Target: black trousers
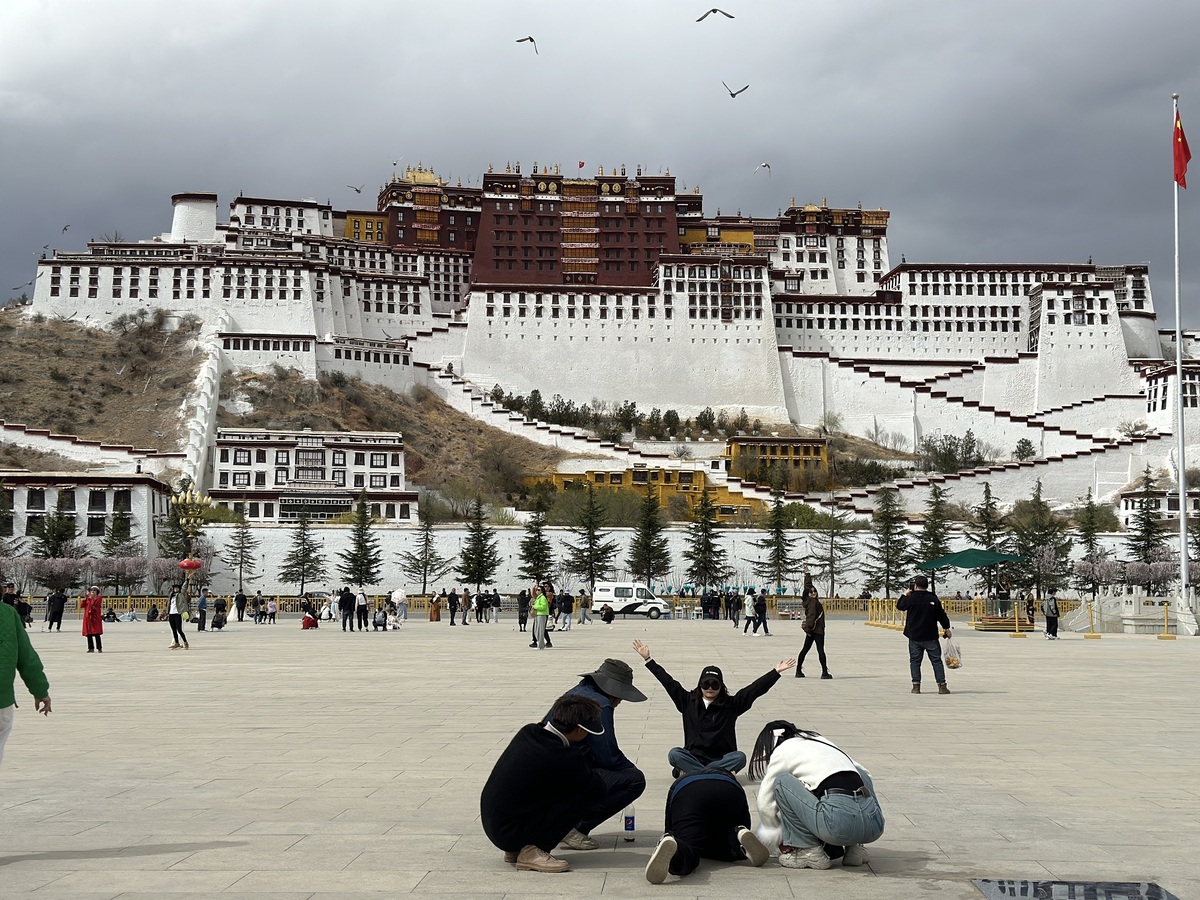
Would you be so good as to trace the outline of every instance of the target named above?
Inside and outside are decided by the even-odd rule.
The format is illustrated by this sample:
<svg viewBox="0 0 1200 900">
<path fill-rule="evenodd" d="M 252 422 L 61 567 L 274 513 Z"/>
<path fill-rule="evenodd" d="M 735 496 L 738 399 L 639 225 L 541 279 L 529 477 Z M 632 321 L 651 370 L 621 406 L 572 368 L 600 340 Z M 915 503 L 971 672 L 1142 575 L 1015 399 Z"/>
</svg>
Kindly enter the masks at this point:
<svg viewBox="0 0 1200 900">
<path fill-rule="evenodd" d="M 828 671 L 827 660 L 824 645 L 825 633 L 813 634 L 809 633 L 806 637 L 803 647 L 798 657 L 796 671 L 798 675 L 802 669 L 805 657 L 809 651 L 815 644 L 817 651 L 819 661 L 823 672 Z"/>
<path fill-rule="evenodd" d="M 203 609 L 198 611 L 198 631 L 206 631 L 205 627 L 207 618 L 207 609 Z"/>
<path fill-rule="evenodd" d="M 173 644 L 178 645 L 188 643 L 183 629 L 182 614 L 177 613 L 175 614 L 169 614 L 168 618 L 172 633 Z"/>
<path fill-rule="evenodd" d="M 744 789 L 732 778 L 699 773 L 682 777 L 673 787 L 668 798 L 665 829 L 675 837 L 678 847 L 669 865 L 669 873 L 683 877 L 696 869 L 701 858 L 732 862 L 745 859 L 745 852 L 737 840 L 738 827 L 750 828 L 751 818 Z"/>
<path fill-rule="evenodd" d="M 1045 616 L 1045 625 L 1046 633 L 1052 637 L 1056 637 L 1058 633 L 1058 616 Z"/>
<path fill-rule="evenodd" d="M 237 605 L 237 620 L 240 622 L 244 620 L 244 615 L 246 606 L 244 603 Z"/>
<path fill-rule="evenodd" d="M 353 611 L 351 610 L 341 610 L 341 622 L 343 631 L 350 630 L 352 631 L 354 626 Z"/>
<path fill-rule="evenodd" d="M 357 612 L 357 621 L 359 630 L 365 630 L 368 625 L 368 608 L 360 606 L 356 608 Z"/>
<path fill-rule="evenodd" d="M 48 622 L 47 631 L 52 630 L 61 631 L 61 627 L 63 615 L 63 611 L 51 612 Z"/>
<path fill-rule="evenodd" d="M 588 809 L 575 826 L 580 832 L 586 835 L 603 822 L 620 812 L 642 795 L 646 786 L 645 777 L 641 770 L 632 766 L 625 769 L 615 770 L 596 768 L 592 770 L 601 777 L 607 788 L 605 795 Z"/>
<path fill-rule="evenodd" d="M 86 635 L 88 646 L 88 651 L 91 652 L 95 649 L 102 652 L 102 635 L 98 634 L 94 635 Z"/>
</svg>

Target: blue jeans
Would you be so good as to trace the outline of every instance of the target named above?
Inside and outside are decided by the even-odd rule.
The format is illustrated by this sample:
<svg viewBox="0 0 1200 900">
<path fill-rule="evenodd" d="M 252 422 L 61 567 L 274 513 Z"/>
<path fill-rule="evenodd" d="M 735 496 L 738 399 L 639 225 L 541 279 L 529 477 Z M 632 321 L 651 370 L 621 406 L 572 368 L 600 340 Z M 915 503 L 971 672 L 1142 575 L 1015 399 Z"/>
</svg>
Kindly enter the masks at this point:
<svg viewBox="0 0 1200 900">
<path fill-rule="evenodd" d="M 668 762 L 685 774 L 699 771 L 706 768 L 718 768 L 735 774 L 746 766 L 747 758 L 745 754 L 739 751 L 732 751 L 720 759 L 706 764 L 702 762 L 691 752 L 682 748 L 674 748 L 668 752 Z"/>
<path fill-rule="evenodd" d="M 779 809 L 782 828 L 782 843 L 803 850 L 823 844 L 845 847 L 856 844 L 865 844 L 877 840 L 884 831 L 884 820 L 870 779 L 864 776 L 863 781 L 872 796 L 857 796 L 829 791 L 819 798 L 807 789 L 802 782 L 788 771 L 778 776 L 774 788 L 775 799 Z"/>
<path fill-rule="evenodd" d="M 932 665 L 936 683 L 940 685 L 945 684 L 946 680 L 939 641 L 935 639 L 928 641 L 917 641 L 909 639 L 909 651 L 911 680 L 913 684 L 920 684 L 921 680 L 922 655 L 928 655 Z"/>
</svg>

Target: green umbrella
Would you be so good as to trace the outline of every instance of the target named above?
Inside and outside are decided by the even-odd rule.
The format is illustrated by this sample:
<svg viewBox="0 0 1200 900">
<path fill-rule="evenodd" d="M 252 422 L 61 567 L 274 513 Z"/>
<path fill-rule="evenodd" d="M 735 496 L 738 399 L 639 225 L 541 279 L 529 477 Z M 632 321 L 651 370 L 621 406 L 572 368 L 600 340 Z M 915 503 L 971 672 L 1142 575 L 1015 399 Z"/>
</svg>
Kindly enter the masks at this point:
<svg viewBox="0 0 1200 900">
<path fill-rule="evenodd" d="M 971 569 L 989 566 L 1003 562 L 1017 562 L 1024 561 L 1026 557 L 1017 555 L 1007 554 L 980 549 L 969 549 L 918 564 L 917 568 L 925 570 L 952 567 Z"/>
</svg>

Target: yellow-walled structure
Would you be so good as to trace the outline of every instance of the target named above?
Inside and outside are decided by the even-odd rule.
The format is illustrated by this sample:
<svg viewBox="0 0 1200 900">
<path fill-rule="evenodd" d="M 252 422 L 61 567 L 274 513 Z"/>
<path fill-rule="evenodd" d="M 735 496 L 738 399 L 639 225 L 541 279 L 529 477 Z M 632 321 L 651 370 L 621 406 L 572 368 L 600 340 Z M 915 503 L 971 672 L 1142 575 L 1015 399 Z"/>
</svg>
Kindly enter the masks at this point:
<svg viewBox="0 0 1200 900">
<path fill-rule="evenodd" d="M 387 243 L 387 215 L 374 212 L 348 210 L 345 215 L 345 238 L 358 241 L 383 244 Z"/>
<path fill-rule="evenodd" d="M 597 489 L 630 489 L 641 491 L 650 485 L 657 489 L 660 502 L 665 509 L 672 496 L 683 496 L 692 509 L 699 503 L 702 491 L 707 486 L 710 498 L 717 508 L 718 519 L 722 521 L 744 521 L 752 514 L 762 511 L 766 506 L 763 502 L 729 491 L 725 485 L 712 483 L 703 469 L 654 467 L 638 465 L 630 468 L 590 469 L 584 472 L 555 473 L 550 477 L 556 489 L 560 490 L 592 484 Z"/>
</svg>

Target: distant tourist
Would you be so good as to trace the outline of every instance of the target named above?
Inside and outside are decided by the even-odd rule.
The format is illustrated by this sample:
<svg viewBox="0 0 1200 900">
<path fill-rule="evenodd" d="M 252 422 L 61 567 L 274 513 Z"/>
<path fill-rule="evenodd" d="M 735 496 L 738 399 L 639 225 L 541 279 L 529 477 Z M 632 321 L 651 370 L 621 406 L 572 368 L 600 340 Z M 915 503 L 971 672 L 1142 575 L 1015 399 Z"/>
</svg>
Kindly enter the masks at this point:
<svg viewBox="0 0 1200 900">
<path fill-rule="evenodd" d="M 198 598 L 197 605 L 198 616 L 197 623 L 197 630 L 201 632 L 206 631 L 206 625 L 209 597 L 207 587 L 202 587 Z"/>
<path fill-rule="evenodd" d="M 67 597 L 61 588 L 57 588 L 47 595 L 47 630 L 61 632 L 62 621 L 67 601 Z"/>
<path fill-rule="evenodd" d="M 276 615 L 278 611 L 278 598 L 273 596 L 267 602 L 266 607 L 268 620 L 270 624 L 276 624 Z"/>
<path fill-rule="evenodd" d="M 450 626 L 454 628 L 457 624 L 457 615 L 459 604 L 459 598 L 456 588 L 452 587 L 449 594 L 446 598 L 446 605 L 449 615 Z"/>
<path fill-rule="evenodd" d="M 368 625 L 369 609 L 369 601 L 365 590 L 360 585 L 360 589 L 355 598 L 355 605 L 358 628 L 359 632 L 367 629 Z"/>
<path fill-rule="evenodd" d="M 234 603 L 237 615 L 237 621 L 240 622 L 244 621 L 244 615 L 247 604 L 247 598 L 242 589 L 240 587 L 234 598 Z"/>
<path fill-rule="evenodd" d="M 173 643 L 169 649 L 178 649 L 182 646 L 185 650 L 190 648 L 183 627 L 184 616 L 191 611 L 187 597 L 182 593 L 179 584 L 172 587 L 168 602 L 167 611 L 168 622 L 171 628 Z"/>
<path fill-rule="evenodd" d="M 1045 630 L 1046 638 L 1050 640 L 1058 640 L 1058 631 L 1059 609 L 1057 601 L 1056 589 L 1051 588 L 1047 597 L 1042 603 L 1042 609 L 1046 623 Z"/>
<path fill-rule="evenodd" d="M 343 632 L 354 631 L 354 608 L 355 602 L 354 597 L 348 586 L 344 586 L 339 594 L 338 605 L 341 618 L 341 624 Z"/>
<path fill-rule="evenodd" d="M 517 600 L 518 624 L 518 632 L 526 632 L 528 623 L 530 603 L 529 591 L 522 589 L 518 594 Z"/>
<path fill-rule="evenodd" d="M 97 652 L 102 652 L 102 636 L 103 632 L 102 611 L 102 600 L 99 586 L 92 586 L 87 589 L 85 596 L 81 601 L 82 612 L 82 633 L 87 639 L 88 653 Z"/>
<path fill-rule="evenodd" d="M 928 591 L 928 579 L 923 575 L 918 575 L 910 582 L 908 591 L 897 600 L 896 610 L 907 612 L 903 633 L 908 638 L 912 693 L 917 694 L 921 692 L 922 657 L 927 654 L 932 666 L 939 694 L 949 694 L 938 636 L 938 626 L 941 625 L 942 637 L 950 637 L 950 620 L 936 595 Z"/>
<path fill-rule="evenodd" d="M 408 615 L 408 601 L 406 593 L 402 585 L 392 591 L 391 595 L 391 599 L 396 609 L 395 613 L 398 618 L 403 621 L 407 621 Z"/>
<path fill-rule="evenodd" d="M 802 668 L 805 659 L 810 649 L 815 645 L 822 672 L 822 679 L 832 679 L 828 667 L 824 643 L 826 628 L 825 611 L 817 590 L 810 577 L 806 576 L 805 583 L 802 593 L 802 599 L 804 614 L 802 629 L 806 635 L 804 644 L 798 658 L 795 677 L 805 677 Z"/>
</svg>

